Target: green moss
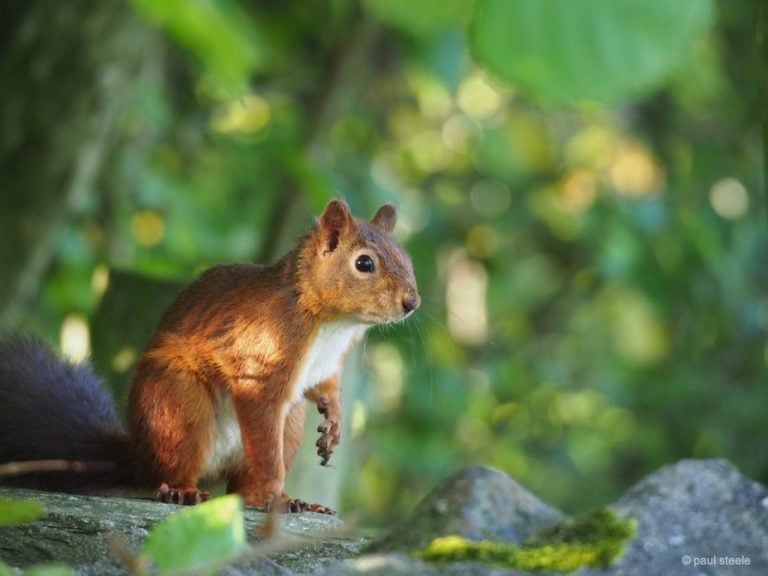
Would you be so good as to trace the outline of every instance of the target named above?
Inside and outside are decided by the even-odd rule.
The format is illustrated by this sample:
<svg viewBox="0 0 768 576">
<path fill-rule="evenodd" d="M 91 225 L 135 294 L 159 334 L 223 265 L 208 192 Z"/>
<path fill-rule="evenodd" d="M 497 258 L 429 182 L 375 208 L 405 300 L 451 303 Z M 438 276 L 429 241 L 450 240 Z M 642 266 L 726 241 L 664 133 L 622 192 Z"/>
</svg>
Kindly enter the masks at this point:
<svg viewBox="0 0 768 576">
<path fill-rule="evenodd" d="M 435 562 L 478 561 L 501 565 L 527 571 L 546 569 L 566 572 L 575 570 L 583 566 L 606 567 L 623 553 L 627 543 L 635 534 L 635 521 L 621 518 L 607 508 L 599 508 L 561 522 L 547 529 L 519 546 L 503 542 L 489 541 L 476 542 L 455 535 L 434 539 L 427 548 L 415 555 L 425 560 Z"/>
</svg>

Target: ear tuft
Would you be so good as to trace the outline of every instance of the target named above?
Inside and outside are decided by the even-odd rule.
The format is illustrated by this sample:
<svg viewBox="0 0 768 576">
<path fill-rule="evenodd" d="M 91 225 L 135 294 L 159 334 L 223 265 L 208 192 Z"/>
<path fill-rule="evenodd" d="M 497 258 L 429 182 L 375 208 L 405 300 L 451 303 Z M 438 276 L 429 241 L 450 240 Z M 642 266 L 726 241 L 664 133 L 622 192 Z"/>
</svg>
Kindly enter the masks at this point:
<svg viewBox="0 0 768 576">
<path fill-rule="evenodd" d="M 374 226 L 387 234 L 391 234 L 395 227 L 397 220 L 397 212 L 395 207 L 391 204 L 385 204 L 378 209 L 371 222 Z"/>
<path fill-rule="evenodd" d="M 319 219 L 320 227 L 323 233 L 325 244 L 325 251 L 330 252 L 334 251 L 338 244 L 339 238 L 341 234 L 353 225 L 353 219 L 348 205 L 342 200 L 335 199 L 328 204 Z"/>
</svg>

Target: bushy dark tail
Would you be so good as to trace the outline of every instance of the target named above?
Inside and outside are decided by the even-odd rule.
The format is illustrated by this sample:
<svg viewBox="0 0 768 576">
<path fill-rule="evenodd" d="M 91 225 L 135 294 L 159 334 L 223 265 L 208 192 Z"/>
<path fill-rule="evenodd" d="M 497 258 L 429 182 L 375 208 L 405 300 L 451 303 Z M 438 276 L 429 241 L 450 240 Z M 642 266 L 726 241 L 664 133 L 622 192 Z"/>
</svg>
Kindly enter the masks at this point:
<svg viewBox="0 0 768 576">
<path fill-rule="evenodd" d="M 111 398 L 101 381 L 87 364 L 71 364 L 61 359 L 48 347 L 37 338 L 4 334 L 0 339 L 0 463 L 52 460 L 85 462 L 85 472 L 48 472 L 0 477 L 0 483 L 37 488 L 85 492 L 124 482 L 127 468 L 128 438 L 115 412 Z"/>
</svg>

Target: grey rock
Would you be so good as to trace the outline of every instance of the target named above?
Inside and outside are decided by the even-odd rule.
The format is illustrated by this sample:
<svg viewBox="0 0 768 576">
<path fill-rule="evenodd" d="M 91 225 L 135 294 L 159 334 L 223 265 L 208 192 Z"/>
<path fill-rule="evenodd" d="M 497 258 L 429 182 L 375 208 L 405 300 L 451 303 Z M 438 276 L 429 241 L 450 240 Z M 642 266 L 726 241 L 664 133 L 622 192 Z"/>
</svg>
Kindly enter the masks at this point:
<svg viewBox="0 0 768 576">
<path fill-rule="evenodd" d="M 459 472 L 442 483 L 418 505 L 411 517 L 375 544 L 378 551 L 372 554 L 367 540 L 343 535 L 338 518 L 313 514 L 287 515 L 280 520 L 283 532 L 309 540 L 302 546 L 282 550 L 223 569 L 224 576 L 259 574 L 270 576 L 309 574 L 321 576 L 440 576 L 522 576 L 523 572 L 477 563 L 457 563 L 438 567 L 408 556 L 406 552 L 422 548 L 433 538 L 453 533 L 474 539 L 492 539 L 518 543 L 562 518 L 563 514 L 538 500 L 503 473 L 479 465 Z M 768 574 L 768 488 L 743 477 L 730 463 L 720 460 L 687 460 L 658 470 L 631 489 L 612 507 L 619 515 L 637 519 L 638 537 L 627 545 L 627 553 L 613 566 L 605 570 L 581 569 L 577 576 L 746 576 Z M 137 551 L 150 528 L 179 507 L 138 500 L 80 496 L 0 489 L 0 498 L 30 498 L 42 501 L 49 513 L 42 521 L 0 529 L 0 556 L 7 564 L 24 567 L 53 560 L 75 566 L 80 576 L 120 576 L 126 571 L 108 555 L 106 540 L 110 535 L 119 534 Z M 247 528 L 250 535 L 263 523 L 266 515 L 246 509 Z"/>
<path fill-rule="evenodd" d="M 734 466 L 723 460 L 685 460 L 661 469 L 631 488 L 613 507 L 619 515 L 636 519 L 638 536 L 628 546 L 626 554 L 610 569 L 603 571 L 581 570 L 579 575 L 610 576 L 740 576 L 768 574 L 768 488 L 743 477 Z M 728 562 L 742 562 L 750 564 L 728 565 Z"/>
<path fill-rule="evenodd" d="M 437 566 L 426 563 L 399 553 L 383 553 L 368 555 L 353 559 L 346 560 L 330 566 L 317 576 L 355 576 L 359 575 L 372 576 L 516 576 L 526 576 L 524 572 L 478 563 L 459 563 Z"/>
<path fill-rule="evenodd" d="M 423 548 L 436 537 L 455 534 L 474 540 L 497 540 L 520 543 L 533 534 L 563 518 L 563 513 L 544 503 L 504 473 L 486 466 L 472 466 L 458 472 L 441 483 L 421 502 L 407 519 L 370 547 L 375 551 L 405 551 Z"/>
<path fill-rule="evenodd" d="M 102 575 L 125 574 L 125 570 L 110 556 L 108 542 L 111 537 L 120 536 L 133 551 L 139 550 L 151 527 L 172 513 L 180 510 L 179 506 L 135 499 L 81 496 L 16 489 L 0 488 L 0 498 L 37 500 L 43 504 L 48 514 L 36 522 L 1 528 L 0 533 L 0 559 L 8 565 L 23 567 L 52 562 L 58 562 L 77 567 L 77 573 L 84 575 Z M 280 520 L 280 530 L 289 535 L 303 537 L 309 542 L 305 545 L 276 553 L 272 560 L 262 559 L 232 568 L 230 574 L 261 573 L 272 575 L 283 575 L 312 573 L 332 562 L 358 555 L 368 541 L 361 538 L 336 536 L 343 524 L 337 517 L 310 513 L 284 515 Z M 245 515 L 247 534 L 256 534 L 268 515 L 246 508 Z"/>
</svg>

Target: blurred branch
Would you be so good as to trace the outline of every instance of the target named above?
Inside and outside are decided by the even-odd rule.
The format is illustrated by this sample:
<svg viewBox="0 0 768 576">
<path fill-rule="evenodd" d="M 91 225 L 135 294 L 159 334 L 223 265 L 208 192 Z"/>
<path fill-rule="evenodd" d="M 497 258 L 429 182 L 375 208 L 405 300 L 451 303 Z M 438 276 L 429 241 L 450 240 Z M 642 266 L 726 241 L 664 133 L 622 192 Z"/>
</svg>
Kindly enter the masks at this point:
<svg viewBox="0 0 768 576">
<path fill-rule="evenodd" d="M 60 471 L 66 471 L 82 473 L 89 472 L 101 472 L 114 471 L 116 468 L 115 462 L 90 461 L 49 460 L 37 460 L 33 461 L 11 462 L 0 465 L 0 476 L 12 476 L 32 473 Z"/>
<path fill-rule="evenodd" d="M 367 77 L 375 72 L 375 67 L 369 65 L 372 60 L 370 53 L 380 33 L 380 27 L 363 12 L 358 10 L 351 26 L 352 30 L 336 47 L 332 73 L 327 76 L 327 82 L 319 86 L 311 100 L 316 103 L 312 121 L 306 133 L 304 148 L 308 160 L 315 166 L 325 167 L 329 164 L 327 135 L 336 120 L 342 115 L 348 104 L 366 84 Z M 307 217 L 307 206 L 300 201 L 300 184 L 293 178 L 286 186 L 285 191 L 274 205 L 270 223 L 257 257 L 257 262 L 270 262 L 293 245 L 295 232 Z"/>
</svg>

